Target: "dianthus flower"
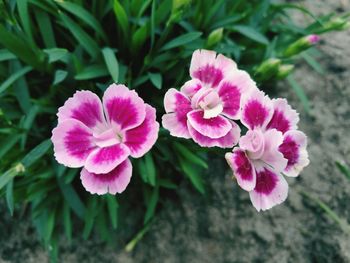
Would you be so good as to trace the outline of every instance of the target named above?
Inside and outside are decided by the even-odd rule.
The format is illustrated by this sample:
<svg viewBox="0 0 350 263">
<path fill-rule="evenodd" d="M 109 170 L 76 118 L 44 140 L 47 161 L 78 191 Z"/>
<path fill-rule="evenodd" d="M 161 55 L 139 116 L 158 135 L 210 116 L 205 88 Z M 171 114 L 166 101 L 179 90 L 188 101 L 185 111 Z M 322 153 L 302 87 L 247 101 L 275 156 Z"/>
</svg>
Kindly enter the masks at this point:
<svg viewBox="0 0 350 263">
<path fill-rule="evenodd" d="M 274 99 L 272 100 L 261 91 L 255 89 L 242 103 L 241 123 L 248 128 L 246 135 L 242 136 L 239 141 L 239 147 L 235 147 L 232 153 L 226 153 L 225 158 L 232 169 L 235 177 L 240 187 L 249 192 L 251 201 L 257 210 L 266 210 L 286 200 L 288 193 L 288 184 L 283 175 L 294 177 L 298 176 L 301 171 L 309 162 L 306 147 L 307 142 L 305 134 L 297 130 L 297 124 L 299 120 L 297 112 L 290 107 L 285 99 Z"/>
<path fill-rule="evenodd" d="M 151 149 L 158 137 L 159 125 L 156 121 L 156 113 L 154 108 L 144 102 L 135 91 L 131 91 L 124 85 L 111 84 L 104 93 L 102 103 L 97 95 L 89 91 L 77 91 L 58 111 L 58 125 L 52 132 L 52 139 L 56 160 L 63 165 L 76 168 L 83 167 L 80 177 L 83 185 L 87 191 L 101 195 L 107 193 L 114 194 L 123 192 L 129 183 L 132 175 L 132 166 L 128 156 L 139 158 Z"/>
<path fill-rule="evenodd" d="M 190 75 L 192 79 L 186 82 L 179 91 L 173 88 L 169 89 L 165 95 L 164 101 L 164 105 L 166 113 L 162 118 L 162 123 L 163 127 L 169 130 L 172 136 L 184 138 L 191 138 L 202 147 L 211 147 L 216 146 L 224 148 L 232 147 L 238 142 L 240 134 L 240 127 L 232 120 L 238 120 L 240 116 L 240 105 L 243 95 L 256 88 L 255 83 L 246 72 L 238 69 L 234 61 L 224 56 L 213 51 L 203 50 L 197 50 L 193 53 L 190 68 Z"/>
</svg>

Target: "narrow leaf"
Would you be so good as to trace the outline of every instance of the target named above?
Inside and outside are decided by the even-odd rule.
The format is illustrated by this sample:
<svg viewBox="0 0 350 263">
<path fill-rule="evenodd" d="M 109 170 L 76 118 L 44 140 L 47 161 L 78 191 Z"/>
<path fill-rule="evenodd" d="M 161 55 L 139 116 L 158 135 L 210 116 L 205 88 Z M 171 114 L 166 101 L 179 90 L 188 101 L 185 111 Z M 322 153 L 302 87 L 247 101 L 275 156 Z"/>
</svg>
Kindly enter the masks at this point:
<svg viewBox="0 0 350 263">
<path fill-rule="evenodd" d="M 52 85 L 56 85 L 62 82 L 63 81 L 64 81 L 68 74 L 68 72 L 63 70 L 57 70 L 55 73 L 53 83 Z"/>
<path fill-rule="evenodd" d="M 115 196 L 111 195 L 107 195 L 106 197 L 107 201 L 108 209 L 110 220 L 114 229 L 116 229 L 118 224 L 118 204 Z"/>
<path fill-rule="evenodd" d="M 0 62 L 3 61 L 9 60 L 16 59 L 16 56 L 12 53 L 6 49 L 1 49 L 0 52 Z"/>
<path fill-rule="evenodd" d="M 32 70 L 32 67 L 28 66 L 27 66 L 25 67 L 24 67 L 20 70 L 14 73 L 6 80 L 0 85 L 0 94 L 6 90 L 8 88 L 17 80 Z"/>
<path fill-rule="evenodd" d="M 14 205 L 13 190 L 13 183 L 14 185 L 13 179 L 7 184 L 6 191 L 6 199 L 7 205 L 9 209 L 11 216 L 13 216 L 14 209 Z"/>
<path fill-rule="evenodd" d="M 153 186 L 157 185 L 156 184 L 156 170 L 154 162 L 152 156 L 151 152 L 150 152 L 145 155 L 145 166 L 147 173 L 148 180 L 147 181 Z"/>
<path fill-rule="evenodd" d="M 251 27 L 244 25 L 236 25 L 232 27 L 233 30 L 238 32 L 243 35 L 257 42 L 262 44 L 267 45 L 269 44 L 269 40 L 261 33 L 252 27 Z"/>
<path fill-rule="evenodd" d="M 159 198 L 159 187 L 157 186 L 158 187 L 154 187 L 149 202 L 148 200 L 147 208 L 144 220 L 144 224 L 147 224 L 151 218 L 153 218 L 155 211 Z"/>
<path fill-rule="evenodd" d="M 160 90 L 162 87 L 162 77 L 160 73 L 148 73 L 149 78 L 154 86 L 158 89 Z"/>
<path fill-rule="evenodd" d="M 125 36 L 127 36 L 128 35 L 129 27 L 128 17 L 123 7 L 118 0 L 114 0 L 113 10 L 119 24 Z"/>
<path fill-rule="evenodd" d="M 52 144 L 50 139 L 47 139 L 38 145 L 34 148 L 23 158 L 21 163 L 22 163 L 25 168 L 27 168 L 37 161 L 39 159 L 50 149 Z"/>
<path fill-rule="evenodd" d="M 118 83 L 119 71 L 119 67 L 118 62 L 113 50 L 111 48 L 105 47 L 107 48 L 102 49 L 102 53 L 108 70 L 112 78 L 115 83 Z"/>
<path fill-rule="evenodd" d="M 161 51 L 169 50 L 170 49 L 184 45 L 193 41 L 199 38 L 202 34 L 202 32 L 192 32 L 185 34 L 178 37 L 172 40 L 166 44 L 161 48 Z"/>
<path fill-rule="evenodd" d="M 98 45 L 93 38 L 92 38 L 77 24 L 71 19 L 67 16 L 62 13 L 60 13 L 60 17 L 68 30 L 69 30 L 76 39 L 81 46 L 89 53 L 91 57 L 96 58 L 99 52 L 99 48 Z"/>
<path fill-rule="evenodd" d="M 93 65 L 85 68 L 78 74 L 75 77 L 76 80 L 86 80 L 91 79 L 108 76 L 109 74 L 108 70 L 107 70 L 105 65 Z"/>
<path fill-rule="evenodd" d="M 300 100 L 307 114 L 308 113 L 310 112 L 310 108 L 309 101 L 303 89 L 294 78 L 292 75 L 288 75 L 286 79 L 293 89 L 296 94 Z"/>
<path fill-rule="evenodd" d="M 206 169 L 208 168 L 208 166 L 206 162 L 198 156 L 196 155 L 187 148 L 181 144 L 179 143 L 174 143 L 174 146 L 177 151 L 186 159 L 193 163 L 198 165 Z"/>
</svg>

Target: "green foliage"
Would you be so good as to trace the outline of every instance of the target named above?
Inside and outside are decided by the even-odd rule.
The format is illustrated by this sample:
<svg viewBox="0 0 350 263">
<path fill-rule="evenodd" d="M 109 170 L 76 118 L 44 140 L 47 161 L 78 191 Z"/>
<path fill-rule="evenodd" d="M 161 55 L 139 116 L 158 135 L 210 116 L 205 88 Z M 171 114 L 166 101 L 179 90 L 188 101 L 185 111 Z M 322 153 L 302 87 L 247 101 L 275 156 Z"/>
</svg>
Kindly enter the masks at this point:
<svg viewBox="0 0 350 263">
<path fill-rule="evenodd" d="M 204 1 L 152 0 L 94 0 L 90 1 L 36 0 L 0 0 L 0 194 L 5 197 L 11 214 L 16 212 L 16 207 L 24 203 L 30 207 L 32 219 L 53 261 L 58 257 L 58 236 L 64 232 L 68 240 L 80 233 L 87 239 L 95 230 L 104 241 L 110 241 L 123 220 L 118 208 L 128 205 L 128 200 L 145 200 L 144 204 L 134 209 L 143 209 L 145 226 L 126 248 L 130 251 L 147 231 L 157 208 L 162 206 L 161 193 L 176 190 L 181 180 L 187 180 L 201 193 L 205 193 L 205 180 L 204 171 L 207 167 L 207 155 L 205 150 L 189 142 L 170 137 L 167 131 L 161 129 L 158 141 L 150 153 L 133 162 L 134 172 L 131 184 L 122 196 L 93 196 L 85 192 L 81 186 L 78 169 L 65 169 L 55 161 L 50 141 L 51 131 L 56 124 L 56 111 L 76 90 L 87 89 L 101 95 L 111 82 L 122 83 L 135 90 L 148 102 L 157 108 L 158 120 L 164 112 L 162 104 L 164 93 L 171 87 L 180 87 L 188 78 L 188 67 L 192 52 L 199 48 L 210 48 L 234 58 L 242 69 L 249 71 L 262 86 L 267 85 L 279 78 L 287 76 L 293 68 L 289 66 L 281 75 L 279 67 L 267 77 L 259 75 L 259 67 L 270 59 L 278 59 L 280 66 L 293 64 L 300 56 L 287 57 L 283 55 L 287 47 L 305 35 L 343 29 L 347 26 L 347 17 L 324 16 L 317 19 L 302 7 L 290 4 L 273 4 L 266 0 L 240 1 L 208 0 Z M 295 24 L 288 13 L 288 9 L 296 9 L 311 17 L 310 24 L 304 27 Z M 293 78 L 288 79 L 307 109 L 308 99 Z M 300 57 L 321 73 L 321 69 L 309 52 Z M 85 223 L 82 228 L 72 226 L 78 219 Z"/>
</svg>

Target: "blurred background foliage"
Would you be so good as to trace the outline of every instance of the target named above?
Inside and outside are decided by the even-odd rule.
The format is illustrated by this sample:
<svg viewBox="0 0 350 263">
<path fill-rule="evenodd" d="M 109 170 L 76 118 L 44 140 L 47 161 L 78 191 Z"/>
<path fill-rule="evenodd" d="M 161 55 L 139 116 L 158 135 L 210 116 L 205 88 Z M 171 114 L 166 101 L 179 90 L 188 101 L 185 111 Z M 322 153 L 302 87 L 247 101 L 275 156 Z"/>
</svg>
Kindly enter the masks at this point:
<svg viewBox="0 0 350 263">
<path fill-rule="evenodd" d="M 91 90 L 101 96 L 104 90 L 113 82 L 122 83 L 137 91 L 144 100 L 157 108 L 158 121 L 163 113 L 163 95 L 171 87 L 179 88 L 189 78 L 188 69 L 192 52 L 200 48 L 212 49 L 234 59 L 241 69 L 247 70 L 262 88 L 272 87 L 275 80 L 286 78 L 303 103 L 305 110 L 309 110 L 308 98 L 292 75 L 294 64 L 301 58 L 320 73 L 324 72 L 314 57 L 320 54 L 309 45 L 305 45 L 305 36 L 346 29 L 349 25 L 348 15 L 337 17 L 333 14 L 317 17 L 301 6 L 264 0 L 241 1 L 209 0 L 204 1 L 176 0 L 71 0 L 0 0 L 0 196 L 6 199 L 10 213 L 29 214 L 53 260 L 57 258 L 59 237 L 63 231 L 68 241 L 76 234 L 88 238 L 93 230 L 97 232 L 102 240 L 112 242 L 118 234 L 117 230 L 127 223 L 127 217 L 136 217 L 138 224 L 134 232 L 135 238 L 125 247 L 130 251 L 147 230 L 156 210 L 162 206 L 161 196 L 173 193 L 182 179 L 189 180 L 200 193 L 205 193 L 205 178 L 201 175 L 207 167 L 208 149 L 200 148 L 191 142 L 170 137 L 167 131 L 161 129 L 158 141 L 152 151 L 142 158 L 133 161 L 134 171 L 132 181 L 126 192 L 119 196 L 92 196 L 83 189 L 80 182 L 78 169 L 66 169 L 54 160 L 50 138 L 52 129 L 56 124 L 56 110 L 77 90 Z M 302 12 L 310 23 L 307 27 L 298 25 L 289 15 L 291 10 Z"/>
</svg>

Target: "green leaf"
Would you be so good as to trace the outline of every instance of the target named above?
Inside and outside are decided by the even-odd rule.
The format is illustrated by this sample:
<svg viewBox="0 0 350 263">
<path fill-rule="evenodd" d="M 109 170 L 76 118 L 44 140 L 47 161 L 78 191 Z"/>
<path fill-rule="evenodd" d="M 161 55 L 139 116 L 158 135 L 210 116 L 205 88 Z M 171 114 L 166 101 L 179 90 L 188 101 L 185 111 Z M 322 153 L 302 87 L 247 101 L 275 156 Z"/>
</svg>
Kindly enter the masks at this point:
<svg viewBox="0 0 350 263">
<path fill-rule="evenodd" d="M 64 197 L 64 198 L 68 204 L 79 218 L 84 218 L 85 212 L 86 210 L 84 205 L 79 196 L 74 189 L 71 184 L 65 184 L 63 181 L 62 177 L 57 177 L 57 180 L 61 191 Z"/>
<path fill-rule="evenodd" d="M 162 77 L 160 73 L 148 73 L 149 78 L 154 86 L 158 89 L 160 90 L 162 87 Z"/>
<path fill-rule="evenodd" d="M 38 9 L 35 9 L 35 17 L 37 21 L 37 23 L 39 27 L 40 33 L 44 42 L 46 48 L 53 48 L 57 46 L 53 30 L 51 21 L 49 15 L 45 12 L 42 11 Z"/>
<path fill-rule="evenodd" d="M 200 170 L 194 165 L 187 160 L 180 156 L 179 159 L 180 166 L 182 170 L 183 170 L 190 180 L 193 185 L 200 193 L 204 194 L 205 192 L 204 184 L 200 175 Z"/>
<path fill-rule="evenodd" d="M 262 44 L 267 45 L 269 44 L 269 40 L 262 34 L 258 31 L 256 30 L 252 27 L 244 25 L 236 25 L 232 27 L 233 30 L 238 32 L 243 35 L 257 42 Z"/>
<path fill-rule="evenodd" d="M 16 81 L 23 76 L 32 70 L 32 67 L 28 66 L 24 67 L 18 71 L 14 73 L 6 80 L 0 85 L 0 94 L 6 90 L 8 88 Z"/>
<path fill-rule="evenodd" d="M 151 152 L 150 152 L 146 154 L 144 158 L 145 160 L 145 166 L 147 174 L 148 179 L 147 181 L 153 186 L 157 185 L 156 184 L 156 170 L 154 162 L 152 156 Z"/>
<path fill-rule="evenodd" d="M 108 76 L 109 74 L 108 70 L 107 70 L 105 65 L 93 65 L 85 68 L 75 76 L 75 79 L 78 80 L 87 80 L 102 77 Z"/>
<path fill-rule="evenodd" d="M 52 63 L 61 60 L 69 53 L 67 49 L 61 48 L 51 48 L 49 49 L 44 49 L 44 52 L 48 54 L 49 59 L 49 63 Z"/>
<path fill-rule="evenodd" d="M 307 97 L 303 89 L 294 78 L 291 74 L 289 75 L 288 75 L 286 79 L 293 89 L 296 94 L 300 100 L 306 112 L 307 113 L 311 112 L 310 111 L 309 99 Z"/>
<path fill-rule="evenodd" d="M 97 210 L 97 198 L 93 197 L 90 197 L 88 202 L 87 209 L 85 215 L 85 224 L 83 232 L 83 238 L 86 239 L 90 236 L 91 231 L 92 231 L 95 219 L 97 213 L 96 208 Z"/>
<path fill-rule="evenodd" d="M 324 74 L 325 73 L 324 70 L 320 64 L 310 55 L 306 52 L 302 52 L 301 55 L 304 59 L 316 72 L 320 74 Z"/>
<path fill-rule="evenodd" d="M 25 76 L 23 76 L 13 83 L 13 90 L 19 104 L 23 112 L 26 113 L 32 106 L 30 99 L 29 89 L 27 83 Z M 10 68 L 11 74 L 15 74 L 17 72 L 22 69 L 21 63 L 17 60 L 10 62 Z"/>
<path fill-rule="evenodd" d="M 9 32 L 7 28 L 0 24 L 0 43 L 12 53 L 22 60 L 27 64 L 39 70 L 45 70 L 45 54 L 38 49 L 31 47 L 27 40 L 14 34 Z"/>
<path fill-rule="evenodd" d="M 76 39 L 78 42 L 87 52 L 92 58 L 96 58 L 97 57 L 99 53 L 99 49 L 98 45 L 93 38 L 88 35 L 82 28 L 71 19 L 67 16 L 62 13 L 59 14 L 59 15 L 66 27 L 72 34 Z"/>
<path fill-rule="evenodd" d="M 11 59 L 16 59 L 16 56 L 6 49 L 1 49 L 0 52 L 0 62 L 2 61 L 13 60 Z"/>
<path fill-rule="evenodd" d="M 155 23 L 156 7 L 156 0 L 153 0 L 152 3 L 151 12 L 150 29 L 151 46 L 151 50 L 153 48 L 155 37 Z"/>
<path fill-rule="evenodd" d="M 336 161 L 336 165 L 341 173 L 345 175 L 347 178 L 348 179 L 350 180 L 350 168 L 344 163 L 342 163 L 338 161 Z"/>
<path fill-rule="evenodd" d="M 141 27 L 133 34 L 132 39 L 131 50 L 133 54 L 137 54 L 137 53 L 141 47 L 144 43 L 148 35 L 149 28 L 147 23 Z"/>
<path fill-rule="evenodd" d="M 113 228 L 116 229 L 118 224 L 118 204 L 115 196 L 107 194 L 109 195 L 106 196 L 107 202 L 108 210 L 111 223 Z"/>
<path fill-rule="evenodd" d="M 6 199 L 7 205 L 9 209 L 11 216 L 13 216 L 14 209 L 14 205 L 13 190 L 13 183 L 14 185 L 13 178 L 12 181 L 11 179 L 7 185 L 6 190 Z"/>
<path fill-rule="evenodd" d="M 63 211 L 63 221 L 65 232 L 66 235 L 69 242 L 72 240 L 72 224 L 71 219 L 70 208 L 66 202 L 64 202 Z"/>
<path fill-rule="evenodd" d="M 54 228 L 55 224 L 55 210 L 51 211 L 49 209 L 48 213 L 48 217 L 47 218 L 44 236 L 44 240 L 47 245 L 50 242 Z"/>
<path fill-rule="evenodd" d="M 28 1 L 26 0 L 22 0 L 20 1 L 16 1 L 20 19 L 21 21 L 22 26 L 24 30 L 31 42 L 32 43 L 34 43 L 33 37 L 31 29 L 31 21 L 28 10 Z"/>
<path fill-rule="evenodd" d="M 6 154 L 9 150 L 13 149 L 14 146 L 18 141 L 21 137 L 21 135 L 19 134 L 11 134 L 2 140 L 0 144 L 1 145 L 0 150 L 0 159 L 2 159 Z"/>
<path fill-rule="evenodd" d="M 171 49 L 177 47 L 182 46 L 191 42 L 199 38 L 202 34 L 202 32 L 190 32 L 175 38 L 164 45 L 161 49 L 161 51 L 163 51 Z"/>
<path fill-rule="evenodd" d="M 196 155 L 187 148 L 181 144 L 179 143 L 173 143 L 174 147 L 183 157 L 189 161 L 202 167 L 205 169 L 209 168 L 208 167 L 207 163 L 202 159 L 198 156 Z"/>
<path fill-rule="evenodd" d="M 63 81 L 64 81 L 68 74 L 68 72 L 63 70 L 57 70 L 55 73 L 53 83 L 52 85 L 56 85 L 62 82 Z"/>
<path fill-rule="evenodd" d="M 39 159 L 50 149 L 52 144 L 50 139 L 47 139 L 38 145 L 34 148 L 23 158 L 21 162 L 25 168 L 27 168 L 29 167 Z"/>
<path fill-rule="evenodd" d="M 124 36 L 128 36 L 129 26 L 128 17 L 123 7 L 119 2 L 118 0 L 114 0 L 113 9 L 118 22 L 124 34 Z"/>
<path fill-rule="evenodd" d="M 110 48 L 107 47 L 102 49 L 102 53 L 108 70 L 112 78 L 115 83 L 118 83 L 119 71 L 119 67 L 118 62 L 113 50 Z"/>
<path fill-rule="evenodd" d="M 177 185 L 168 179 L 159 179 L 159 186 L 162 187 L 170 189 L 177 189 L 178 187 Z"/>
<path fill-rule="evenodd" d="M 23 165 L 19 164 L 17 164 L 17 165 L 11 168 L 5 172 L 5 173 L 0 176 L 0 190 L 9 182 L 16 176 L 20 173 L 24 171 L 24 169 Z"/>
<path fill-rule="evenodd" d="M 149 200 L 148 200 L 146 213 L 145 216 L 144 220 L 144 224 L 146 224 L 153 218 L 157 204 L 158 204 L 159 196 L 159 188 L 158 186 L 153 188 L 153 191 Z"/>
<path fill-rule="evenodd" d="M 85 22 L 88 25 L 103 38 L 103 40 L 107 42 L 107 38 L 104 32 L 102 27 L 96 18 L 89 12 L 81 6 L 77 4 L 71 2 L 60 0 L 56 0 L 56 3 L 63 8 L 74 15 L 78 18 Z"/>
</svg>

